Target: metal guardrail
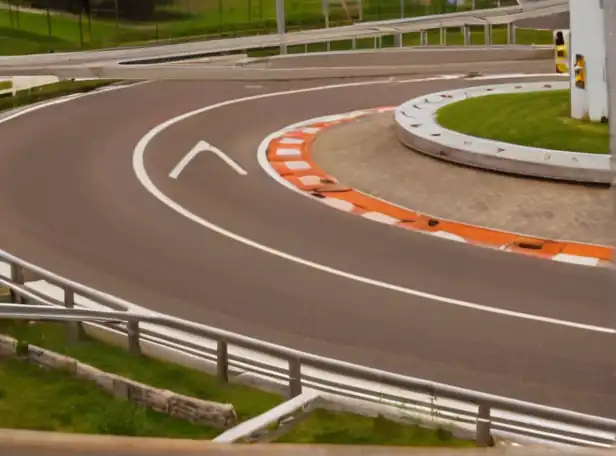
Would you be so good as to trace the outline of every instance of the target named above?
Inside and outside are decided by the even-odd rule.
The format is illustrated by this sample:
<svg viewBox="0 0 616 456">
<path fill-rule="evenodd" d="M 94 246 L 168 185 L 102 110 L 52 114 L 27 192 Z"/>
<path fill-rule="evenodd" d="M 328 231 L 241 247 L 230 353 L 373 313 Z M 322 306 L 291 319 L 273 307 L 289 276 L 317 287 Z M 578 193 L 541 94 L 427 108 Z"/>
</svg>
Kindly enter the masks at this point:
<svg viewBox="0 0 616 456">
<path fill-rule="evenodd" d="M 593 416 L 432 382 L 319 356 L 200 324 L 146 311 L 129 302 L 95 290 L 52 273 L 7 253 L 0 251 L 0 259 L 11 265 L 11 277 L 0 276 L 0 284 L 9 287 L 16 305 L 0 306 L 0 319 L 55 320 L 72 322 L 69 326 L 72 336 L 76 337 L 81 322 L 111 323 L 113 330 L 127 335 L 129 350 L 140 354 L 142 344 L 148 343 L 215 362 L 217 378 L 227 383 L 231 369 L 253 372 L 275 383 L 286 385 L 289 397 L 300 396 L 304 387 L 330 394 L 406 408 L 412 404 L 412 413 L 439 417 L 448 421 L 474 427 L 478 444 L 486 445 L 490 440 L 491 433 L 566 444 L 608 447 L 613 446 L 616 420 Z M 24 284 L 24 271 L 30 271 L 64 290 L 62 301 L 55 300 Z M 89 306 L 103 310 L 76 308 L 76 300 L 79 296 L 90 300 Z M 22 305 L 26 300 L 40 305 L 34 306 Z M 411 392 L 425 397 L 410 396 Z"/>
</svg>

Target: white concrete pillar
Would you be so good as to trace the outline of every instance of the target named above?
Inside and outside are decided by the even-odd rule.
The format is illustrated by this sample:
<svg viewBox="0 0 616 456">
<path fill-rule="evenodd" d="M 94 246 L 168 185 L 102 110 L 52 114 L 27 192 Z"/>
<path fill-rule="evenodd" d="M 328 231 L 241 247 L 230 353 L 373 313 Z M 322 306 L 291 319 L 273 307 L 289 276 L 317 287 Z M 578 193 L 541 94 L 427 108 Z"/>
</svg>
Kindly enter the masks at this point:
<svg viewBox="0 0 616 456">
<path fill-rule="evenodd" d="M 608 115 L 608 101 L 607 94 L 605 31 L 603 9 L 603 0 L 569 0 L 570 6 L 570 44 L 571 104 L 571 117 L 578 119 L 588 119 L 592 121 L 599 121 L 606 120 Z M 576 85 L 582 78 L 586 87 Z M 583 69 L 581 64 L 576 67 L 576 63 L 584 62 Z"/>
</svg>

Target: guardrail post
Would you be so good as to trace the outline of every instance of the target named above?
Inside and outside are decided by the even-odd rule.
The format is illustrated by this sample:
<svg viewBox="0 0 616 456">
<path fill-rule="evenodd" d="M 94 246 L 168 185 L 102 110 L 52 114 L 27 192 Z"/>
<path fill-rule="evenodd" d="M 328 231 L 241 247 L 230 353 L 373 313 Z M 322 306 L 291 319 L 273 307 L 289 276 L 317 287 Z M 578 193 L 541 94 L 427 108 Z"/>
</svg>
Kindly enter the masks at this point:
<svg viewBox="0 0 616 456">
<path fill-rule="evenodd" d="M 463 28 L 464 45 L 470 45 L 471 43 L 471 33 L 470 26 L 468 25 L 464 25 Z"/>
<path fill-rule="evenodd" d="M 229 362 L 228 357 L 228 346 L 227 342 L 223 341 L 217 341 L 217 378 L 221 381 L 227 383 L 228 381 Z"/>
<path fill-rule="evenodd" d="M 447 29 L 442 27 L 441 29 L 440 27 L 440 45 L 446 45 L 447 43 Z"/>
<path fill-rule="evenodd" d="M 374 40 L 374 49 L 377 49 L 378 48 L 377 43 L 378 43 L 377 38 L 375 35 Z"/>
<path fill-rule="evenodd" d="M 354 51 L 357 47 L 357 41 L 356 37 L 353 37 L 351 40 L 351 46 Z"/>
<path fill-rule="evenodd" d="M 426 46 L 429 44 L 428 35 L 428 31 L 424 30 L 421 30 L 420 33 L 420 45 L 422 46 Z"/>
<path fill-rule="evenodd" d="M 326 44 L 326 51 L 329 52 L 331 51 L 331 41 L 327 41 Z"/>
<path fill-rule="evenodd" d="M 478 411 L 476 427 L 476 445 L 482 447 L 492 446 L 493 444 L 491 433 L 491 429 L 490 406 L 485 403 L 481 403 L 478 407 Z"/>
<path fill-rule="evenodd" d="M 11 281 L 22 286 L 25 282 L 24 277 L 24 271 L 22 267 L 16 264 L 11 263 L 10 268 L 11 266 Z M 22 304 L 24 303 L 24 298 L 13 290 L 11 288 L 10 295 L 11 293 L 11 298 L 15 303 Z"/>
<path fill-rule="evenodd" d="M 399 32 L 393 35 L 394 39 L 394 46 L 397 47 L 403 47 L 403 36 L 401 32 Z"/>
<path fill-rule="evenodd" d="M 516 28 L 515 24 L 511 23 L 510 23 L 508 24 L 507 25 L 507 43 L 511 45 L 517 44 L 516 43 Z"/>
<path fill-rule="evenodd" d="M 487 22 L 484 26 L 484 36 L 485 34 L 484 43 L 486 45 L 491 45 L 492 43 L 492 24 Z"/>
<path fill-rule="evenodd" d="M 66 325 L 69 343 L 77 343 L 83 339 L 83 335 L 84 333 L 82 324 L 78 321 L 70 321 L 66 323 Z M 64 288 L 64 305 L 66 309 L 74 309 L 75 305 L 74 295 L 74 291 L 68 288 Z"/>
<path fill-rule="evenodd" d="M 301 395 L 302 391 L 301 374 L 301 359 L 297 358 L 288 360 L 289 366 L 289 396 L 292 398 Z"/>
<path fill-rule="evenodd" d="M 140 339 L 140 335 L 139 320 L 129 320 L 127 323 L 128 345 L 128 351 L 132 354 L 137 355 L 141 355 Z"/>
</svg>

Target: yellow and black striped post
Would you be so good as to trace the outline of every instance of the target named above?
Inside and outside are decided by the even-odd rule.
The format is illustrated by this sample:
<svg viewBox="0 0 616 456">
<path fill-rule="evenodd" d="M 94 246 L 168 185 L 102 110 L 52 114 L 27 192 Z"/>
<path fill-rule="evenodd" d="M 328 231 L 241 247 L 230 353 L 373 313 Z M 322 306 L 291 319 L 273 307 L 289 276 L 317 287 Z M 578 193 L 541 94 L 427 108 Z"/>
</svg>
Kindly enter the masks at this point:
<svg viewBox="0 0 616 456">
<path fill-rule="evenodd" d="M 564 74 L 568 74 L 570 70 L 569 67 L 569 44 L 570 30 L 555 30 L 553 34 L 554 35 L 555 53 L 555 67 L 556 73 Z"/>
</svg>

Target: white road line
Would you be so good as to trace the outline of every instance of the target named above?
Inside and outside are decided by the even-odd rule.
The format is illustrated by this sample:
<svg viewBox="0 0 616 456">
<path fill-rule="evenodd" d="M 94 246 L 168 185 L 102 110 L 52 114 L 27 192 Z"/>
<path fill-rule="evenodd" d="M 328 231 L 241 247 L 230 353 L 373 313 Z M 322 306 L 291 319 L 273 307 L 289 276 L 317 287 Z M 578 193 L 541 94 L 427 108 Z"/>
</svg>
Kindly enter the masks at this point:
<svg viewBox="0 0 616 456">
<path fill-rule="evenodd" d="M 66 96 L 40 103 L 30 107 L 22 109 L 15 113 L 4 118 L 0 119 L 0 123 L 3 123 L 26 114 L 32 112 L 51 106 L 60 104 L 80 98 L 122 89 L 150 83 L 154 81 L 148 80 L 126 85 L 101 87 L 100 89 L 84 93 L 71 94 Z"/>
<path fill-rule="evenodd" d="M 340 88 L 368 86 L 382 84 L 389 84 L 388 80 L 379 80 L 314 87 L 248 96 L 222 102 L 211 105 L 179 115 L 156 126 L 140 139 L 133 152 L 133 168 L 138 179 L 145 189 L 161 202 L 177 213 L 198 224 L 212 231 L 235 241 L 285 260 L 357 282 L 425 299 L 468 309 L 527 320 L 594 332 L 610 334 L 616 334 L 616 329 L 581 323 L 492 307 L 420 291 L 357 275 L 289 254 L 236 234 L 195 214 L 171 199 L 158 189 L 148 175 L 144 165 L 144 158 L 147 147 L 156 136 L 171 126 L 191 117 L 224 107 L 262 99 Z M 422 82 L 421 78 L 414 82 Z"/>
<path fill-rule="evenodd" d="M 188 164 L 201 152 L 212 152 L 222 160 L 236 172 L 242 176 L 247 175 L 247 172 L 238 164 L 226 154 L 216 147 L 205 141 L 201 140 L 182 158 L 172 170 L 169 175 L 171 178 L 176 179 Z"/>
<path fill-rule="evenodd" d="M 552 77 L 562 78 L 569 77 L 569 74 L 557 73 L 548 73 L 550 74 L 542 73 L 538 73 L 534 74 L 522 74 L 500 75 L 490 75 L 490 74 L 478 76 L 472 76 L 464 79 L 473 80 L 496 80 L 501 79 L 524 78 Z"/>
<path fill-rule="evenodd" d="M 176 179 L 183 170 L 190 162 L 195 157 L 203 150 L 197 145 L 190 150 L 176 165 L 169 174 L 169 177 Z"/>
</svg>

